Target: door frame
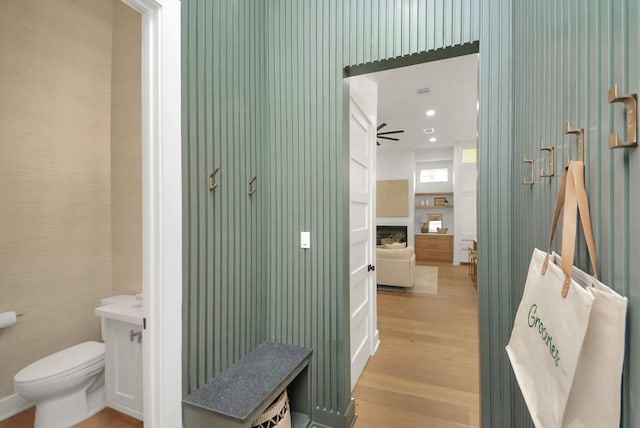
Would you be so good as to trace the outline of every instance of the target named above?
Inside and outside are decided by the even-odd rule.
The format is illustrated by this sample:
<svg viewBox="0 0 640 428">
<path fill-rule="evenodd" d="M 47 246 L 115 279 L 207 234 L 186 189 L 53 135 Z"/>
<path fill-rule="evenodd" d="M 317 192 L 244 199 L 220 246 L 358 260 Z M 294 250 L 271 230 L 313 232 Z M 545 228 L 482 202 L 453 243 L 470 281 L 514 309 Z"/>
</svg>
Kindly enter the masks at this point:
<svg viewBox="0 0 640 428">
<path fill-rule="evenodd" d="M 181 402 L 182 398 L 182 312 L 182 183 L 181 160 L 181 44 L 180 40 L 181 4 L 179 0 L 120 0 L 142 15 L 141 75 L 142 103 L 142 188 L 143 303 L 145 320 L 145 331 L 143 335 L 143 392 L 145 425 L 161 428 L 182 426 Z"/>
<path fill-rule="evenodd" d="M 402 57 L 382 60 L 370 63 L 347 66 L 343 71 L 344 82 L 348 82 L 351 78 L 371 73 L 447 59 L 473 54 L 480 54 L 480 48 L 479 41 L 467 44 L 449 47 L 432 51 L 425 51 Z M 373 315 L 372 322 L 375 327 L 375 340 L 371 355 L 376 352 L 380 344 L 380 338 L 377 326 L 377 297 L 372 303 L 372 309 Z M 343 115 L 343 125 L 347 148 L 345 157 L 349 158 L 350 136 L 348 131 L 350 116 L 347 106 L 347 110 Z M 377 173 L 376 165 L 374 164 L 371 177 L 373 184 L 372 192 L 373 210 L 376 203 L 375 188 Z M 344 86 L 344 99 L 348 106 L 351 99 L 351 86 L 347 83 Z M 347 190 L 348 200 L 347 205 L 350 206 L 350 173 L 348 169 L 349 159 L 347 159 L 347 170 L 345 174 L 348 182 Z M 346 229 L 350 231 L 350 215 L 346 215 Z M 479 295 L 478 306 L 479 310 L 478 321 L 479 327 L 481 322 L 480 313 L 481 301 Z M 346 251 L 347 259 L 345 265 L 350 267 L 349 251 Z M 349 379 L 351 376 L 351 356 L 349 350 Z M 377 162 L 377 153 L 374 148 L 373 164 Z M 479 334 L 479 346 L 482 346 L 482 330 Z M 480 396 L 482 397 L 482 373 L 480 383 Z M 350 313 L 350 298 L 346 305 Z M 372 227 L 376 227 L 374 214 Z M 350 277 L 346 288 L 350 290 Z M 478 74 L 482 63 L 478 62 Z M 378 287 L 374 283 L 374 295 Z M 482 410 L 482 399 L 478 409 Z M 478 101 L 480 102 L 480 91 L 478 91 Z M 375 266 L 375 250 L 373 260 Z M 481 215 L 478 210 L 477 216 Z"/>
</svg>

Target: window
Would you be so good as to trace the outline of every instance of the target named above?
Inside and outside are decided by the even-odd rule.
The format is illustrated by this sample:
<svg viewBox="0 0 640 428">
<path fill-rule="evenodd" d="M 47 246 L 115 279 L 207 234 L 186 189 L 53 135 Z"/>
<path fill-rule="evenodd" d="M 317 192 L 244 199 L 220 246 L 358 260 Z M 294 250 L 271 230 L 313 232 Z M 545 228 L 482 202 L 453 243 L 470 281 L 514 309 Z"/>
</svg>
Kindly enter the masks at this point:
<svg viewBox="0 0 640 428">
<path fill-rule="evenodd" d="M 433 169 L 424 169 L 420 170 L 420 183 L 428 183 L 449 182 L 449 173 L 448 168 L 435 168 Z"/>
</svg>

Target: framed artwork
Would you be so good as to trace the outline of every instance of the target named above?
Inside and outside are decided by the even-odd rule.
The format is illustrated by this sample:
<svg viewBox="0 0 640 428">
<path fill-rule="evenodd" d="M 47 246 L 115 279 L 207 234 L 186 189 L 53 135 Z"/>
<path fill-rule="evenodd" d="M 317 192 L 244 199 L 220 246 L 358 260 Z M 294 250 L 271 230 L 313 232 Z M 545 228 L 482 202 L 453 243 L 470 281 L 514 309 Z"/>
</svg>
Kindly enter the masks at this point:
<svg viewBox="0 0 640 428">
<path fill-rule="evenodd" d="M 447 199 L 444 197 L 434 197 L 434 205 L 437 206 L 446 206 L 447 204 Z"/>
<path fill-rule="evenodd" d="M 376 186 L 376 217 L 407 217 L 409 214 L 409 180 L 387 180 L 385 181 L 377 181 Z"/>
</svg>

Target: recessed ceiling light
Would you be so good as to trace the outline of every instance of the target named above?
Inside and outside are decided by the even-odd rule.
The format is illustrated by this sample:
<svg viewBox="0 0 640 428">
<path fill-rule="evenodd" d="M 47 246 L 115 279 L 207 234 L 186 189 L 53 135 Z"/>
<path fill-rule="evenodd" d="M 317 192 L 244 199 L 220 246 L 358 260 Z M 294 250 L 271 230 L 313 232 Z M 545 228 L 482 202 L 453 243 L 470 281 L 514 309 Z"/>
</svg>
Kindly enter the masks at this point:
<svg viewBox="0 0 640 428">
<path fill-rule="evenodd" d="M 434 116 L 436 112 L 434 111 L 436 110 L 431 109 L 426 111 L 426 116 L 430 117 Z"/>
<path fill-rule="evenodd" d="M 429 141 L 432 142 L 436 142 L 437 140 L 437 138 L 435 137 L 431 137 Z"/>
</svg>

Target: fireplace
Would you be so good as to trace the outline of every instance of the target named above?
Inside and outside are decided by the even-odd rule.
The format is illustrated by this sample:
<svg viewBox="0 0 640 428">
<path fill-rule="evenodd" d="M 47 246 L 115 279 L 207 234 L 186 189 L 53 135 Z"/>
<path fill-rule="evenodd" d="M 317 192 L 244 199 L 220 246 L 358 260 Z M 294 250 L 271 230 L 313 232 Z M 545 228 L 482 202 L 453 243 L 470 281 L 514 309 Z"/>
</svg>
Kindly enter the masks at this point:
<svg viewBox="0 0 640 428">
<path fill-rule="evenodd" d="M 376 231 L 376 245 L 381 245 L 381 240 L 387 238 L 394 237 L 398 235 L 402 235 L 399 242 L 407 242 L 407 226 L 377 226 Z"/>
</svg>

